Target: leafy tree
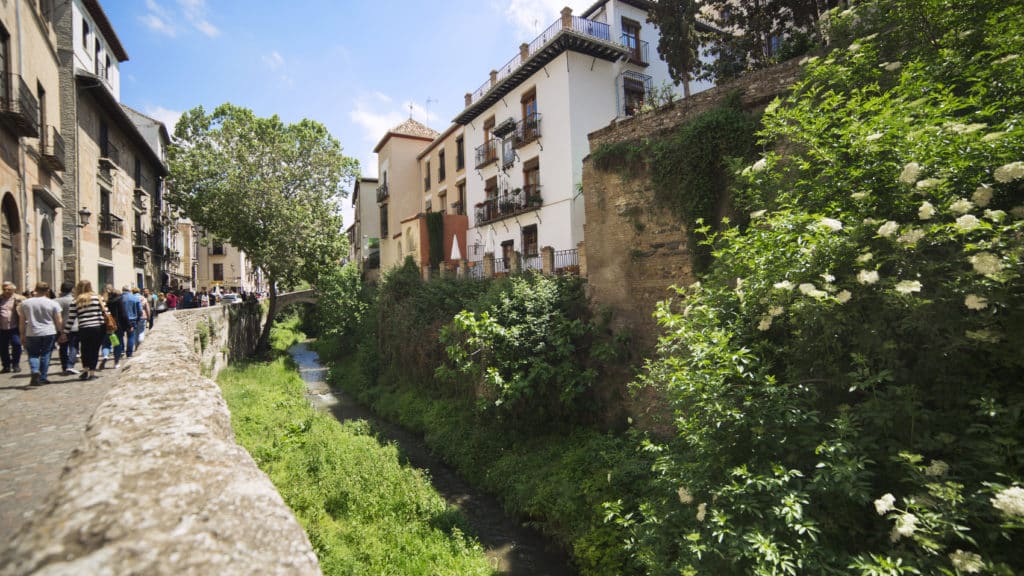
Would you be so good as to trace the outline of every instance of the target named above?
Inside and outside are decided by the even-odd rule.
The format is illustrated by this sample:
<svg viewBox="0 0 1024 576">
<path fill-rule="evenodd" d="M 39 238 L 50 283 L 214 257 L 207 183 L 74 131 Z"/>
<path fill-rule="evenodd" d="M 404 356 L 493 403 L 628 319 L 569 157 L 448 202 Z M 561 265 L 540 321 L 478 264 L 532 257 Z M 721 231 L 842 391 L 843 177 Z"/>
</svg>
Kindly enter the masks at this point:
<svg viewBox="0 0 1024 576">
<path fill-rule="evenodd" d="M 175 140 L 169 151 L 170 176 L 168 200 L 179 207 L 196 224 L 244 251 L 253 263 L 266 273 L 270 288 L 270 310 L 260 341 L 260 349 L 267 348 L 270 329 L 277 311 L 277 291 L 303 281 L 315 284 L 321 273 L 335 267 L 346 249 L 346 239 L 342 233 L 341 200 L 345 195 L 342 185 L 356 175 L 358 161 L 343 155 L 340 143 L 320 123 L 306 119 L 294 124 L 285 124 L 276 116 L 261 119 L 247 109 L 225 103 L 208 115 L 201 106 L 186 112 L 175 127 Z"/>
<path fill-rule="evenodd" d="M 685 91 L 691 78 L 699 78 L 720 81 L 735 77 L 747 71 L 762 68 L 778 60 L 794 56 L 806 51 L 814 41 L 820 40 L 818 22 L 824 11 L 839 4 L 841 0 L 659 0 L 649 13 L 649 20 L 659 27 L 659 53 L 669 65 L 671 75 L 677 83 L 683 83 Z M 702 44 L 713 60 L 702 64 L 697 58 Z M 713 31 L 697 32 L 701 25 L 710 25 Z"/>
<path fill-rule="evenodd" d="M 683 303 L 661 305 L 658 315 L 665 332 L 640 384 L 661 389 L 674 411 L 675 436 L 645 439 L 643 450 L 656 456 L 656 482 L 644 501 L 632 507 L 609 503 L 609 517 L 630 533 L 627 546 L 650 574 L 1017 574 L 1024 568 L 1024 397 L 1020 385 L 1024 323 L 1024 38 L 1020 31 L 1024 2 L 975 0 L 874 0 L 829 15 L 833 51 L 805 62 L 805 77 L 764 113 L 761 137 L 769 153 L 736 174 L 735 205 L 747 218 L 708 237 L 716 258 L 699 284 L 680 291 Z"/>
</svg>

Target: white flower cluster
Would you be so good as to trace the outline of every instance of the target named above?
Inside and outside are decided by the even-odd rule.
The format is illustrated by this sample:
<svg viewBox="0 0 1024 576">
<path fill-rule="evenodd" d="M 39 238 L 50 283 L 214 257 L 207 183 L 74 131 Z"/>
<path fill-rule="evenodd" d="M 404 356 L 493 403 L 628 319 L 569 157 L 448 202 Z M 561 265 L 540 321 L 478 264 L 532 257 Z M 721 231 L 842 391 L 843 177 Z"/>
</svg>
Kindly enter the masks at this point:
<svg viewBox="0 0 1024 576">
<path fill-rule="evenodd" d="M 998 273 L 1002 270 L 1002 264 L 999 257 L 989 252 L 980 252 L 970 257 L 970 261 L 975 271 L 981 274 L 988 275 L 994 275 Z"/>
<path fill-rule="evenodd" d="M 993 196 L 992 188 L 989 185 L 983 184 L 976 189 L 972 195 L 972 201 L 978 206 L 984 208 L 989 204 Z"/>
<path fill-rule="evenodd" d="M 964 303 L 967 308 L 971 310 L 984 310 L 988 305 L 987 299 L 974 294 L 968 294 L 965 298 Z"/>
<path fill-rule="evenodd" d="M 899 177 L 899 181 L 905 184 L 911 185 L 916 183 L 922 167 L 916 162 L 911 162 L 905 165 Z"/>
<path fill-rule="evenodd" d="M 897 240 L 902 243 L 907 244 L 915 244 L 925 236 L 925 232 L 920 229 L 912 228 L 900 235 Z"/>
<path fill-rule="evenodd" d="M 890 237 L 898 231 L 899 225 L 897 222 L 890 220 L 881 225 L 877 230 L 877 234 L 882 237 Z"/>
<path fill-rule="evenodd" d="M 929 220 L 935 215 L 936 211 L 934 206 L 930 202 L 924 201 L 921 205 L 918 210 L 919 219 L 924 220 Z"/>
<path fill-rule="evenodd" d="M 705 518 L 707 505 L 706 503 L 699 503 L 697 511 L 696 518 L 698 522 L 703 522 L 704 518 Z"/>
<path fill-rule="evenodd" d="M 1017 161 L 1002 166 L 996 169 L 994 173 L 994 176 L 997 182 L 1004 183 L 1008 183 L 1024 177 L 1024 161 Z"/>
<path fill-rule="evenodd" d="M 943 461 L 939 460 L 932 460 L 929 466 L 924 471 L 925 475 L 930 476 L 943 476 L 949 471 L 949 465 Z"/>
<path fill-rule="evenodd" d="M 883 515 L 894 509 L 895 497 L 890 493 L 886 493 L 880 498 L 874 501 L 875 508 L 878 515 Z"/>
<path fill-rule="evenodd" d="M 857 276 L 857 280 L 860 284 L 867 285 L 875 284 L 879 279 L 879 273 L 874 270 L 861 270 Z"/>
<path fill-rule="evenodd" d="M 817 223 L 820 228 L 829 230 L 835 232 L 839 231 L 843 229 L 843 225 L 841 221 L 835 219 L 829 218 L 823 218 Z"/>
<path fill-rule="evenodd" d="M 971 201 L 961 198 L 952 203 L 949 207 L 950 211 L 958 215 L 962 215 L 968 213 L 974 208 L 974 204 Z"/>
<path fill-rule="evenodd" d="M 979 573 L 984 569 L 985 565 L 980 555 L 958 549 L 954 552 L 949 554 L 949 558 L 955 569 L 962 573 L 968 574 Z"/>
<path fill-rule="evenodd" d="M 921 282 L 917 281 L 903 280 L 895 285 L 895 290 L 900 293 L 908 295 L 915 292 L 920 292 L 922 286 Z"/>
<path fill-rule="evenodd" d="M 684 504 L 688 504 L 692 503 L 693 499 L 692 495 L 688 491 L 685 486 L 680 486 L 677 492 L 680 502 Z"/>
<path fill-rule="evenodd" d="M 825 291 L 817 289 L 817 287 L 812 283 L 803 283 L 798 286 L 798 290 L 805 295 L 811 297 L 820 299 L 825 297 L 828 295 Z"/>
<path fill-rule="evenodd" d="M 976 228 L 980 225 L 980 220 L 975 216 L 971 214 L 966 214 L 956 219 L 956 225 L 960 230 L 965 232 L 970 231 Z"/>
<path fill-rule="evenodd" d="M 1001 491 L 993 498 L 990 500 L 993 506 L 1009 516 L 1013 516 L 1024 517 L 1024 489 L 1018 486 L 1012 486 Z"/>
<path fill-rule="evenodd" d="M 890 541 L 896 542 L 903 538 L 911 537 L 917 529 L 918 518 L 914 515 L 910 513 L 904 513 L 897 517 L 896 522 L 890 534 Z"/>
</svg>

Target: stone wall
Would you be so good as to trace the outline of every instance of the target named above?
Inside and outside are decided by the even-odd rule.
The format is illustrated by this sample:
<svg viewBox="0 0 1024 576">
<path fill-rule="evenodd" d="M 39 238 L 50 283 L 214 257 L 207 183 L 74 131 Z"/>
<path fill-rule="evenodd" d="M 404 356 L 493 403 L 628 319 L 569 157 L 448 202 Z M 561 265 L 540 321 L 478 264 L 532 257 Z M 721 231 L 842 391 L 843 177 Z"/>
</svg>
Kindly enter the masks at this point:
<svg viewBox="0 0 1024 576">
<path fill-rule="evenodd" d="M 226 342 L 231 342 L 230 319 L 245 312 L 238 305 L 162 314 L 139 350 L 118 375 L 118 380 L 89 422 L 84 442 L 75 450 L 47 504 L 0 556 L 0 575 L 40 574 L 60 575 L 103 574 L 195 575 L 274 574 L 320 574 L 319 565 L 307 536 L 266 475 L 261 472 L 247 452 L 235 443 L 228 410 L 216 383 L 200 374 L 194 330 L 212 318 Z"/>
<path fill-rule="evenodd" d="M 240 303 L 176 311 L 173 314 L 191 336 L 193 352 L 199 356 L 199 367 L 202 374 L 212 378 L 230 363 L 249 356 L 255 351 L 265 313 L 258 303 Z"/>
<path fill-rule="evenodd" d="M 602 171 L 595 168 L 588 156 L 583 165 L 583 188 L 585 192 L 587 277 L 594 305 L 611 308 L 616 328 L 632 331 L 641 346 L 651 346 L 655 340 L 657 330 L 652 316 L 657 302 L 673 296 L 670 286 L 686 286 L 694 281 L 692 251 L 684 225 L 666 209 L 655 203 L 653 185 L 642 171 L 633 177 L 624 177 L 614 170 Z M 732 91 L 740 91 L 744 107 L 749 110 L 761 109 L 792 85 L 801 70 L 797 61 L 789 61 L 773 68 L 749 74 L 743 78 L 674 103 L 655 112 L 615 122 L 589 135 L 591 151 L 604 144 L 643 140 L 673 131 L 692 118 L 715 107 Z M 723 202 L 719 212 L 726 211 L 727 202 Z"/>
</svg>

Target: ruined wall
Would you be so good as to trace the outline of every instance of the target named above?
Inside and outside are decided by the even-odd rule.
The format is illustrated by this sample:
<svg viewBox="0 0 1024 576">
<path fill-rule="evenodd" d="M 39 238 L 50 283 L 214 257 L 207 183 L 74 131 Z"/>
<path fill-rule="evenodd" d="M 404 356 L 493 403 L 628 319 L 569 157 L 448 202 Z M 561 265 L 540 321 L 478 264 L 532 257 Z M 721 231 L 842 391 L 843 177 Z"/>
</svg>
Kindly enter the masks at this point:
<svg viewBox="0 0 1024 576">
<path fill-rule="evenodd" d="M 586 216 L 586 254 L 589 286 L 594 304 L 613 309 L 616 328 L 630 330 L 642 346 L 653 345 L 657 332 L 652 315 L 657 302 L 673 296 L 669 288 L 674 285 L 685 286 L 694 281 L 692 251 L 685 227 L 670 211 L 655 202 L 653 185 L 642 170 L 632 177 L 624 177 L 616 170 L 603 171 L 595 168 L 589 157 L 584 160 L 583 181 Z M 644 140 L 671 132 L 694 117 L 719 105 L 728 94 L 739 90 L 745 109 L 760 110 L 796 80 L 800 67 L 796 61 L 790 61 L 674 103 L 657 111 L 618 121 L 589 135 L 591 151 L 605 144 Z"/>
<path fill-rule="evenodd" d="M 200 374 L 193 330 L 206 317 L 223 324 L 226 343 L 230 337 L 227 323 L 239 305 L 162 314 L 134 357 L 117 376 L 118 380 L 89 422 L 85 439 L 68 461 L 59 483 L 39 513 L 0 555 L 0 576 L 42 573 L 56 575 L 109 574 L 192 575 L 276 574 L 285 575 L 320 574 L 319 564 L 304 531 L 269 480 L 246 451 L 235 443 L 227 406 L 216 383 Z"/>
</svg>

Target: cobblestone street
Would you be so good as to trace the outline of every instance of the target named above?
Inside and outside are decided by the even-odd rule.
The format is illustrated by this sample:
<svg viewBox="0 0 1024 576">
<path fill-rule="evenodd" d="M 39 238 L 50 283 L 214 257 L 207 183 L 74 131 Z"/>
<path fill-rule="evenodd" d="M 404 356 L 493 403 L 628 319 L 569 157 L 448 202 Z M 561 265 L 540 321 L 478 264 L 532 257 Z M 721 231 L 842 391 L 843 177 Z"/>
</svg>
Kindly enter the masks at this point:
<svg viewBox="0 0 1024 576">
<path fill-rule="evenodd" d="M 83 438 L 89 419 L 115 381 L 113 368 L 100 372 L 101 378 L 91 381 L 80 381 L 76 375 L 65 376 L 60 373 L 59 361 L 54 353 L 49 376 L 51 385 L 29 386 L 30 377 L 26 357 L 22 357 L 22 373 L 0 374 L 0 542 L 8 542 L 21 528 L 28 516 L 43 504 L 50 492 L 56 485 L 68 457 Z"/>
</svg>

